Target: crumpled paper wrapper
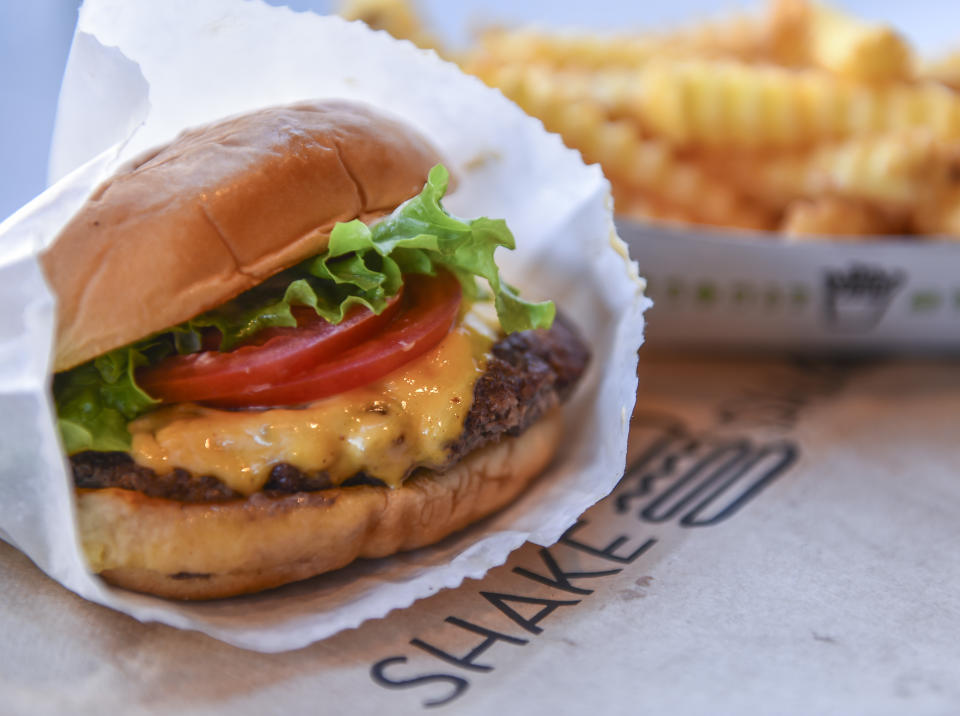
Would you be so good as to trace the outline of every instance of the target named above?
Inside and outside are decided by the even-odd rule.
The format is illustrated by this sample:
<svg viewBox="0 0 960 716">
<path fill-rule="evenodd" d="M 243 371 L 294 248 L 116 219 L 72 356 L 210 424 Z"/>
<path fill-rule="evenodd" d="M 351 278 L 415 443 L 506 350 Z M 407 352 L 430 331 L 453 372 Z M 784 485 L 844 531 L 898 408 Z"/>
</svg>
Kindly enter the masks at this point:
<svg viewBox="0 0 960 716">
<path fill-rule="evenodd" d="M 613 227 L 608 184 L 597 167 L 585 167 L 579 157 L 499 94 L 428 52 L 343 20 L 234 0 L 173 1 L 90 0 L 82 9 L 62 91 L 49 169 L 56 184 L 0 226 L 0 289 L 5 307 L 0 322 L 0 536 L 20 548 L 49 575 L 82 596 L 135 617 L 199 631 L 241 647 L 263 651 L 295 649 L 485 573 L 527 540 L 543 545 L 554 543 L 585 509 L 609 492 L 622 474 L 636 383 L 636 351 L 643 339 L 644 285 Z M 335 573 L 258 595 L 206 603 L 177 603 L 112 588 L 87 572 L 77 543 L 71 480 L 59 445 L 48 392 L 54 301 L 44 284 L 36 257 L 98 183 L 139 152 L 169 141 L 182 129 L 248 110 L 324 96 L 366 101 L 405 119 L 433 139 L 460 183 L 445 205 L 456 215 L 505 217 L 518 239 L 519 250 L 498 255 L 508 280 L 522 284 L 528 297 L 553 297 L 583 330 L 596 355 L 585 381 L 568 407 L 567 440 L 553 467 L 513 506 L 436 546 L 382 560 L 361 562 Z"/>
</svg>

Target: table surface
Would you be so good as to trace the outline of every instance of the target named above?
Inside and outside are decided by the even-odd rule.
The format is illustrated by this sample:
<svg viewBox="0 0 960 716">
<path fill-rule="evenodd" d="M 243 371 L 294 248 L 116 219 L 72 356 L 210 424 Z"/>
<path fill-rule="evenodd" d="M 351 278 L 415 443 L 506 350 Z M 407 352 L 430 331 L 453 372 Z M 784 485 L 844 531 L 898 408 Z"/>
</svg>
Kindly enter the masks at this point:
<svg viewBox="0 0 960 716">
<path fill-rule="evenodd" d="M 0 693 L 5 714 L 167 713 L 202 714 L 441 712 L 425 704 L 448 700 L 451 713 L 492 713 L 495 709 L 531 713 L 651 713 L 946 714 L 960 709 L 960 604 L 956 517 L 960 503 L 955 417 L 960 409 L 960 373 L 950 361 L 835 363 L 778 359 L 705 361 L 650 354 L 641 363 L 641 383 L 626 476 L 616 492 L 586 513 L 584 524 L 546 552 L 527 544 L 487 576 L 296 652 L 263 654 L 237 649 L 200 634 L 144 623 L 82 600 L 49 579 L 13 548 L 0 543 Z M 711 461 L 717 450 L 734 450 L 740 478 L 710 499 L 718 472 Z"/>
</svg>

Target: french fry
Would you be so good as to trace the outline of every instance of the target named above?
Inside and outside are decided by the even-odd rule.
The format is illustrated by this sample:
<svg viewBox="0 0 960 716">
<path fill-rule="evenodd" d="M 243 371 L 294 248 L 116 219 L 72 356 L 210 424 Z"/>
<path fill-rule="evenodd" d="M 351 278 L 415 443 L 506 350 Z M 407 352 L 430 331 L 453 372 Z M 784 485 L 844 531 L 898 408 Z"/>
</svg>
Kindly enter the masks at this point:
<svg viewBox="0 0 960 716">
<path fill-rule="evenodd" d="M 696 224 L 755 231 L 775 231 L 778 225 L 777 215 L 749 203 L 735 193 L 728 190 L 715 191 L 718 185 L 714 182 L 705 185 L 698 171 L 689 165 L 680 164 L 662 192 L 648 185 L 632 185 L 615 176 L 611 177 L 617 215 L 635 219 L 655 219 L 666 222 Z M 691 200 L 691 195 L 685 191 L 689 187 L 707 191 L 700 202 Z"/>
<path fill-rule="evenodd" d="M 640 72 L 640 102 L 631 101 L 639 110 L 638 120 L 676 145 L 687 146 L 756 148 L 761 147 L 795 147 L 867 133 L 883 133 L 926 127 L 934 136 L 944 139 L 960 139 L 960 96 L 938 83 L 902 83 L 880 86 L 859 84 L 840 79 L 821 71 L 754 66 L 729 61 L 715 62 L 700 60 L 667 61 L 651 61 Z"/>
<path fill-rule="evenodd" d="M 940 82 L 956 90 L 960 91 L 960 49 L 925 64 L 920 70 L 919 75 L 924 78 Z"/>
<path fill-rule="evenodd" d="M 862 240 L 864 236 L 902 233 L 903 228 L 901 222 L 894 220 L 870 205 L 852 200 L 835 197 L 822 197 L 814 200 L 801 199 L 794 202 L 788 207 L 780 230 L 785 234 L 796 238 L 808 236 L 824 236 Z"/>
<path fill-rule="evenodd" d="M 434 49 L 443 54 L 442 48 L 437 38 L 426 30 L 419 14 L 410 0 L 344 0 L 339 14 L 349 20 L 361 20 L 373 29 L 386 31 L 395 38 L 408 40 L 420 47 Z"/>
<path fill-rule="evenodd" d="M 891 28 L 883 25 L 867 24 L 834 9 L 812 3 L 809 34 L 812 57 L 816 65 L 844 77 L 871 82 L 904 80 L 911 76 L 913 60 L 910 49 L 902 37 Z"/>
<path fill-rule="evenodd" d="M 531 115 L 539 117 L 548 130 L 561 134 L 568 145 L 579 150 L 586 161 L 599 164 L 614 184 L 626 187 L 628 192 L 658 196 L 679 209 L 697 217 L 700 222 L 754 229 L 770 228 L 770 214 L 764 208 L 753 206 L 721 180 L 712 177 L 696 164 L 677 160 L 669 146 L 661 141 L 644 139 L 637 127 L 628 121 L 609 121 L 604 104 L 586 96 L 582 88 L 557 80 L 567 75 L 540 68 L 528 68 L 518 71 L 506 68 L 488 77 L 498 81 L 501 90 Z"/>
<path fill-rule="evenodd" d="M 701 224 L 700 220 L 690 212 L 671 205 L 660 198 L 643 192 L 630 191 L 623 187 L 614 190 L 614 198 L 617 215 L 637 221 L 679 225 Z"/>
<path fill-rule="evenodd" d="M 613 186 L 615 209 L 618 216 L 640 221 L 653 221 L 660 223 L 688 225 L 692 224 L 757 231 L 774 231 L 777 226 L 777 217 L 772 214 L 760 214 L 750 209 L 742 212 L 742 204 L 724 205 L 711 201 L 711 197 L 707 197 L 707 203 L 713 206 L 705 208 L 696 206 L 684 196 L 682 206 L 671 202 L 661 194 L 647 187 L 632 187 L 619 180 Z M 716 195 L 723 201 L 722 195 Z"/>
<path fill-rule="evenodd" d="M 768 31 L 771 38 L 770 59 L 773 64 L 789 67 L 810 67 L 810 57 L 808 37 L 809 17 L 807 0 L 771 0 L 768 5 L 767 12 Z"/>
<path fill-rule="evenodd" d="M 480 35 L 478 46 L 471 59 L 471 64 L 529 64 L 544 65 L 556 69 L 594 70 L 611 69 L 636 69 L 655 57 L 730 57 L 748 61 L 767 59 L 772 38 L 763 19 L 744 15 L 735 15 L 721 20 L 701 23 L 695 26 L 664 33 L 632 34 L 593 34 L 548 32 L 529 28 L 521 29 L 490 28 Z"/>
<path fill-rule="evenodd" d="M 617 69 L 589 72 L 581 70 L 559 70 L 543 65 L 491 65 L 467 64 L 465 69 L 478 76 L 491 86 L 499 88 L 509 97 L 522 106 L 527 107 L 518 97 L 548 97 L 552 103 L 587 103 L 598 107 L 611 117 L 638 117 L 641 113 L 641 86 L 637 71 Z"/>
<path fill-rule="evenodd" d="M 913 230 L 918 233 L 952 238 L 960 240 L 960 178 L 954 175 L 950 175 L 937 186 L 933 187 L 916 208 L 913 217 Z"/>
<path fill-rule="evenodd" d="M 471 56 L 468 64 L 475 66 L 490 65 L 542 65 L 557 69 L 562 68 L 584 70 L 592 70 L 604 68 L 633 68 L 641 65 L 658 55 L 663 49 L 663 44 L 658 38 L 647 36 L 548 33 L 531 29 L 509 30 L 500 27 L 486 30 L 480 37 L 477 50 Z"/>
<path fill-rule="evenodd" d="M 759 152 L 749 153 L 730 153 L 705 157 L 704 161 L 716 175 L 728 177 L 744 194 L 773 208 L 783 208 L 795 198 L 813 198 L 830 195 L 872 202 L 905 212 L 914 211 L 934 180 L 955 166 L 958 144 L 951 146 L 936 142 L 927 132 L 916 131 L 907 133 L 850 139 L 839 143 L 825 145 L 806 151 L 777 154 Z"/>
<path fill-rule="evenodd" d="M 733 58 L 749 62 L 770 60 L 770 47 L 772 38 L 764 18 L 741 14 L 735 14 L 725 19 L 702 21 L 690 27 L 678 29 L 660 36 L 668 54 L 717 58 Z"/>
<path fill-rule="evenodd" d="M 806 0 L 775 0 L 771 8 L 772 25 L 779 34 L 783 58 L 789 58 L 789 64 L 804 64 L 826 70 L 840 77 L 867 82 L 904 81 L 912 76 L 914 60 L 910 47 L 900 35 L 890 26 L 866 22 L 826 5 Z"/>
</svg>

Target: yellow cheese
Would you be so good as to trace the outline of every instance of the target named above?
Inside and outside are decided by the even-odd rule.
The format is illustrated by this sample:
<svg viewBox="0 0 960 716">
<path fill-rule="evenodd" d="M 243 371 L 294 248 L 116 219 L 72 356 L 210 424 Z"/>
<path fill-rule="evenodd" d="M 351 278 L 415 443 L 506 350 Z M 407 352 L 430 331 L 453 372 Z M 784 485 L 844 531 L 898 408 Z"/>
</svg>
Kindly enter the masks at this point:
<svg viewBox="0 0 960 716">
<path fill-rule="evenodd" d="M 138 463 L 163 475 L 179 467 L 197 475 L 213 475 L 241 494 L 248 495 L 262 489 L 276 463 L 288 463 L 305 472 L 325 471 L 335 485 L 361 471 L 398 487 L 412 465 L 439 466 L 445 462 L 448 444 L 459 435 L 472 402 L 474 384 L 482 372 L 496 335 L 485 315 L 471 309 L 439 345 L 379 381 L 299 408 L 252 411 L 224 411 L 191 404 L 180 404 L 155 410 L 128 425 L 133 438 L 132 457 Z"/>
</svg>

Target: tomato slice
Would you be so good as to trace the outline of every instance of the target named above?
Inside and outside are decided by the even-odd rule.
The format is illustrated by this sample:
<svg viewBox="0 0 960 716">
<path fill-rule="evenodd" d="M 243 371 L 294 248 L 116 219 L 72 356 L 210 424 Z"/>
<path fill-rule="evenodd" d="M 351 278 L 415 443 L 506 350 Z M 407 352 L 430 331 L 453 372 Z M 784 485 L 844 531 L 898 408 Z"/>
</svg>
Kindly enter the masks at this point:
<svg viewBox="0 0 960 716">
<path fill-rule="evenodd" d="M 331 396 L 363 385 L 384 376 L 434 347 L 446 336 L 456 319 L 461 299 L 461 289 L 458 280 L 450 273 L 443 271 L 434 277 L 415 275 L 405 277 L 405 293 L 402 307 L 398 314 L 381 332 L 331 360 L 322 362 L 296 376 L 262 385 L 252 385 L 246 390 L 204 402 L 217 407 L 239 408 L 295 405 Z"/>
<path fill-rule="evenodd" d="M 236 393 L 250 386 L 278 381 L 301 372 L 321 361 L 328 359 L 374 335 L 388 324 L 400 308 L 403 288 L 378 315 L 361 305 L 351 309 L 339 324 L 332 324 L 318 316 L 313 309 L 294 307 L 294 314 L 298 322 L 298 327 L 266 329 L 257 334 L 250 345 L 245 345 L 229 352 L 209 350 L 187 355 L 169 357 L 152 366 L 137 370 L 137 382 L 148 394 L 165 402 L 201 401 Z"/>
<path fill-rule="evenodd" d="M 444 271 L 434 277 L 415 275 L 405 277 L 403 296 L 379 315 L 362 321 L 351 312 L 344 321 L 334 326 L 325 322 L 312 326 L 283 329 L 260 345 L 245 346 L 230 353 L 205 352 L 188 356 L 176 356 L 137 372 L 138 383 L 149 393 L 167 402 L 201 402 L 218 407 L 241 408 L 296 405 L 337 394 L 378 379 L 435 346 L 449 331 L 457 315 L 461 298 L 460 284 L 453 275 Z M 340 328 L 352 320 L 359 322 L 364 328 Z"/>
</svg>

